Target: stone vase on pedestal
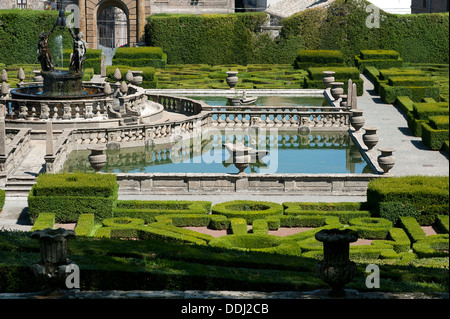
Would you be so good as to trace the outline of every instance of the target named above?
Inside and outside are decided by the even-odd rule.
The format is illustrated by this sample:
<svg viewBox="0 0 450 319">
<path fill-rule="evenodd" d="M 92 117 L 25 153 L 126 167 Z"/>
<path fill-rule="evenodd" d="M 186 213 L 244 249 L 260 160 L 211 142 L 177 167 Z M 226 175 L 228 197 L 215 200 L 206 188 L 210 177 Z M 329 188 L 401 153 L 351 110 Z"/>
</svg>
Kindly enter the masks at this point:
<svg viewBox="0 0 450 319">
<path fill-rule="evenodd" d="M 315 237 L 318 241 L 323 242 L 324 259 L 317 264 L 316 268 L 316 272 L 322 280 L 328 284 L 331 288 L 328 294 L 331 297 L 343 298 L 346 294 L 344 288 L 345 284 L 349 283 L 354 278 L 357 269 L 356 264 L 349 259 L 350 242 L 357 242 L 358 236 L 355 231 L 347 229 L 343 230 L 335 229 L 325 229 L 316 233 Z"/>
<path fill-rule="evenodd" d="M 363 116 L 363 111 L 359 110 L 353 110 L 350 118 L 350 122 L 351 126 L 355 129 L 355 132 L 357 132 L 362 128 L 365 123 L 365 119 Z"/>
<path fill-rule="evenodd" d="M 335 101 L 339 99 L 340 96 L 344 94 L 344 87 L 343 89 L 344 83 L 342 82 L 332 82 L 331 85 L 331 94 L 333 97 Z"/>
<path fill-rule="evenodd" d="M 226 82 L 229 86 L 231 90 L 233 90 L 238 82 L 238 78 L 237 76 L 238 72 L 236 71 L 228 71 L 227 74 Z"/>
<path fill-rule="evenodd" d="M 238 168 L 239 172 L 238 174 L 245 174 L 244 170 L 249 166 L 251 160 L 251 156 L 249 155 L 240 155 L 242 156 L 237 156 L 233 157 L 233 162 L 236 168 Z"/>
<path fill-rule="evenodd" d="M 377 132 L 379 128 L 377 127 L 368 127 L 363 129 L 367 132 L 366 133 L 362 135 L 364 136 L 362 138 L 365 145 L 367 146 L 368 150 L 374 149 L 373 148 L 378 142 L 379 141 L 379 137 L 377 133 Z"/>
<path fill-rule="evenodd" d="M 332 84 L 335 80 L 335 78 L 334 76 L 335 72 L 333 71 L 323 71 L 323 76 L 324 74 L 322 81 L 326 88 L 331 88 L 331 82 Z"/>
<path fill-rule="evenodd" d="M 378 156 L 377 160 L 380 167 L 384 172 L 384 174 L 388 174 L 389 171 L 394 167 L 396 160 L 396 159 L 393 155 L 394 149 L 392 148 L 382 148 L 378 149 L 381 153 L 382 154 Z"/>
<path fill-rule="evenodd" d="M 107 149 L 103 146 L 98 146 L 94 147 L 88 148 L 91 152 L 91 153 L 88 158 L 90 164 L 95 171 L 98 172 L 101 170 L 106 163 L 106 156 L 103 152 Z"/>
</svg>

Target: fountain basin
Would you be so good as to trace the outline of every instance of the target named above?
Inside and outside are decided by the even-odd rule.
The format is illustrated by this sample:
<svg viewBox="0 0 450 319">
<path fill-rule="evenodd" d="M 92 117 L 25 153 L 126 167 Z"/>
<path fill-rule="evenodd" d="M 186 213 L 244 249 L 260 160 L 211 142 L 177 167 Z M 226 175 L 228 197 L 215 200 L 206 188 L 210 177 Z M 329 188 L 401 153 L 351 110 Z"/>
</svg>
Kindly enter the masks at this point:
<svg viewBox="0 0 450 319">
<path fill-rule="evenodd" d="M 13 89 L 10 92 L 13 100 L 74 100 L 90 98 L 99 98 L 106 97 L 102 89 L 98 87 L 91 85 L 82 85 L 81 90 L 76 94 L 69 94 L 65 95 L 61 93 L 57 93 L 47 92 L 44 86 L 36 85 L 38 86 L 29 86 Z M 70 85 L 70 83 L 66 83 L 66 85 Z"/>
</svg>

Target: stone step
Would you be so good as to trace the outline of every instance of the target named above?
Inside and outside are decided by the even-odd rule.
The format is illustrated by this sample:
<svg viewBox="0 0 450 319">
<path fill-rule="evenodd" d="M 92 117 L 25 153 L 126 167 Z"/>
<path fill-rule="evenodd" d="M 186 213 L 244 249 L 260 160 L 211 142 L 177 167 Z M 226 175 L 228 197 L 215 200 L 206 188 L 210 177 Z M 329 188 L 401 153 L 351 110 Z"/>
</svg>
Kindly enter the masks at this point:
<svg viewBox="0 0 450 319">
<path fill-rule="evenodd" d="M 31 189 L 36 182 L 36 177 L 34 176 L 13 176 L 9 178 L 5 186 L 6 197 L 7 196 L 27 196 L 29 193 Z"/>
</svg>

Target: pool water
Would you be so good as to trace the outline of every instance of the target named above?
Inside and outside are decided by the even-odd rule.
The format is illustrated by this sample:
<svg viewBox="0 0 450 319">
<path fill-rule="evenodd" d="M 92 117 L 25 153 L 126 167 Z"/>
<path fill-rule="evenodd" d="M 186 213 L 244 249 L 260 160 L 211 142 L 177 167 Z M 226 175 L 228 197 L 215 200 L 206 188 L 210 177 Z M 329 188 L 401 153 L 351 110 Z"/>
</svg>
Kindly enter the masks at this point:
<svg viewBox="0 0 450 319">
<path fill-rule="evenodd" d="M 288 106 L 329 106 L 326 102 L 325 98 L 321 97 L 295 96 L 259 96 L 254 106 L 275 106 L 279 107 Z M 227 97 L 221 96 L 190 96 L 189 98 L 202 101 L 211 106 L 227 106 Z"/>
<path fill-rule="evenodd" d="M 352 173 L 371 173 L 370 169 L 351 139 L 347 132 L 331 133 L 317 133 L 306 135 L 278 132 L 277 136 L 268 134 L 258 139 L 258 143 L 247 136 L 242 136 L 222 134 L 211 135 L 203 139 L 187 140 L 169 144 L 157 145 L 150 147 L 125 148 L 118 150 L 107 150 L 107 163 L 102 170 L 103 172 L 120 173 L 237 173 L 238 169 L 234 165 L 227 150 L 223 147 L 223 143 L 228 143 L 239 141 L 246 145 L 262 150 L 270 150 L 269 154 L 260 161 L 255 161 L 245 169 L 246 173 L 284 173 L 289 174 L 300 173 L 323 174 Z M 88 162 L 89 151 L 73 151 L 66 162 L 64 168 L 64 172 L 88 172 L 93 171 Z"/>
</svg>

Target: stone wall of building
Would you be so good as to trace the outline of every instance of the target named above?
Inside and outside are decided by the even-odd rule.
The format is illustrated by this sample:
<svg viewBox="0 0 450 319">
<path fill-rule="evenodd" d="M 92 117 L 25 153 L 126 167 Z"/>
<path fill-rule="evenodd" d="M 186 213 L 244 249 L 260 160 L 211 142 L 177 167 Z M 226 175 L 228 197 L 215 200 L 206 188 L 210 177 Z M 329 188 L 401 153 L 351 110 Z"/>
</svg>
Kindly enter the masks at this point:
<svg viewBox="0 0 450 319">
<path fill-rule="evenodd" d="M 44 4 L 42 1 L 38 0 L 28 0 L 26 1 L 27 9 L 39 10 L 43 10 L 44 8 Z M 13 9 L 18 7 L 19 0 L 1 0 L 0 3 L 0 9 Z"/>
<path fill-rule="evenodd" d="M 442 12 L 448 12 L 449 10 L 449 0 L 412 0 L 411 9 L 413 14 L 423 13 Z"/>
</svg>

